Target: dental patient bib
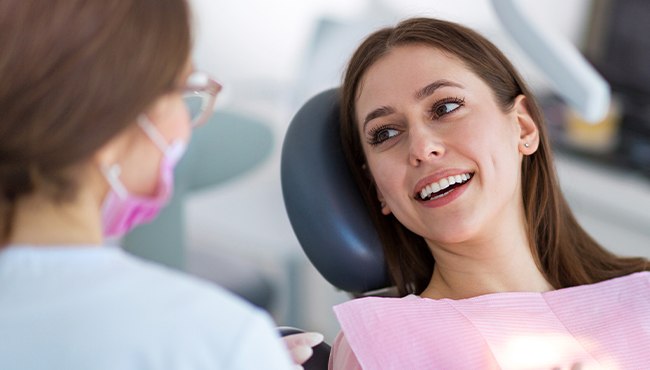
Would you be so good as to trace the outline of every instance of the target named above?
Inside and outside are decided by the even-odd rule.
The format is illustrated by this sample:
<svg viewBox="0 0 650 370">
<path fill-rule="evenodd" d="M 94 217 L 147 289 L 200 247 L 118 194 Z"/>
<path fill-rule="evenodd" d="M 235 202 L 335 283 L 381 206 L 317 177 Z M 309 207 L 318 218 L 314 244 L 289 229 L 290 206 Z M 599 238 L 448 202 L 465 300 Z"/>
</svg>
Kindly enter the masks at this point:
<svg viewBox="0 0 650 370">
<path fill-rule="evenodd" d="M 580 369 L 642 369 L 650 367 L 650 272 L 641 272 L 589 285 L 585 285 L 542 293 L 522 292 L 497 293 L 459 300 L 444 299 L 436 300 L 410 295 L 403 298 L 365 298 L 349 301 L 334 308 L 343 332 L 334 344 L 332 361 L 334 369 L 353 368 L 376 369 L 568 369 L 575 364 L 581 364 Z"/>
</svg>

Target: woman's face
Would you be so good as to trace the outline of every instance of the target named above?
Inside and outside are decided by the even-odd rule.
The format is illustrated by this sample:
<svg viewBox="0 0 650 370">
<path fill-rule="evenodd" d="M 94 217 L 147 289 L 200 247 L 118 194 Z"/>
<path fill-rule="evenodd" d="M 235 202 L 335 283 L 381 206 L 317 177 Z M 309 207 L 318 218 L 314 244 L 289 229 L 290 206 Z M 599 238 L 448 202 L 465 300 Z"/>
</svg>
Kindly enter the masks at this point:
<svg viewBox="0 0 650 370">
<path fill-rule="evenodd" d="M 476 241 L 482 238 L 492 238 L 491 233 L 504 230 L 496 224 L 502 220 L 523 221 L 520 179 L 522 153 L 536 149 L 536 140 L 525 145 L 531 127 L 523 128 L 522 123 L 531 124 L 522 97 L 518 98 L 512 111 L 505 114 L 497 104 L 490 88 L 458 59 L 434 48 L 420 45 L 409 45 L 394 48 L 366 71 L 357 91 L 356 114 L 360 136 L 368 167 L 375 182 L 379 198 L 386 205 L 381 209 L 384 214 L 393 213 L 398 220 L 413 232 L 436 244 L 449 244 Z"/>
</svg>

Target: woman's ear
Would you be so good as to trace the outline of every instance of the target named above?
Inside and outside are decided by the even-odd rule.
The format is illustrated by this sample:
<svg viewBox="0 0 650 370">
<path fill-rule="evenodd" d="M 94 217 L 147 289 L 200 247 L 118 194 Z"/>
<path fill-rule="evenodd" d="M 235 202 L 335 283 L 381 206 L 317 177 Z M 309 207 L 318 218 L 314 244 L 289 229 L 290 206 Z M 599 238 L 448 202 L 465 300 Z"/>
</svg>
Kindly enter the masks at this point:
<svg viewBox="0 0 650 370">
<path fill-rule="evenodd" d="M 513 108 L 515 112 L 519 131 L 519 151 L 525 155 L 531 155 L 539 148 L 539 131 L 536 123 L 530 114 L 528 107 L 527 99 L 525 95 L 519 95 L 515 100 Z"/>
</svg>

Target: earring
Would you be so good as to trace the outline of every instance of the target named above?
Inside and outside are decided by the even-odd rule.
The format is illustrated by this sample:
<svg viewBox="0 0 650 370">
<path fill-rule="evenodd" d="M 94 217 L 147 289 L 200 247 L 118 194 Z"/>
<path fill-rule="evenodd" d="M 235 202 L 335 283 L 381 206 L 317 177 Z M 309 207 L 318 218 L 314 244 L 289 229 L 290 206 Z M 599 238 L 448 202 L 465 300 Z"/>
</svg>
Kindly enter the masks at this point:
<svg viewBox="0 0 650 370">
<path fill-rule="evenodd" d="M 380 205 L 382 209 L 386 206 L 386 203 L 384 201 L 380 201 Z"/>
<path fill-rule="evenodd" d="M 530 146 L 530 144 L 526 142 L 525 144 L 524 142 L 524 147 L 527 148 L 531 147 Z"/>
</svg>

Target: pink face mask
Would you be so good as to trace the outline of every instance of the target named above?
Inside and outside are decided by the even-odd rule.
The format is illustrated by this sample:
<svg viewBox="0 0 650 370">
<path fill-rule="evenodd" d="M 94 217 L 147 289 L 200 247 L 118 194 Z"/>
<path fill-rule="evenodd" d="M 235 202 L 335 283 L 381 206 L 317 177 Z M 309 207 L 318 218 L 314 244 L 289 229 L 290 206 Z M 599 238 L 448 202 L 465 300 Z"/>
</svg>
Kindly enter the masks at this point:
<svg viewBox="0 0 650 370">
<path fill-rule="evenodd" d="M 164 154 L 160 168 L 160 177 L 156 194 L 152 197 L 144 197 L 129 193 L 119 178 L 122 169 L 117 163 L 101 169 L 111 188 L 103 204 L 102 210 L 103 232 L 105 237 L 121 237 L 138 225 L 150 222 L 156 217 L 167 203 L 173 194 L 174 168 L 186 150 L 186 143 L 180 140 L 167 144 L 164 138 L 146 116 L 142 115 L 138 120 L 138 124 L 148 136 Z"/>
</svg>

